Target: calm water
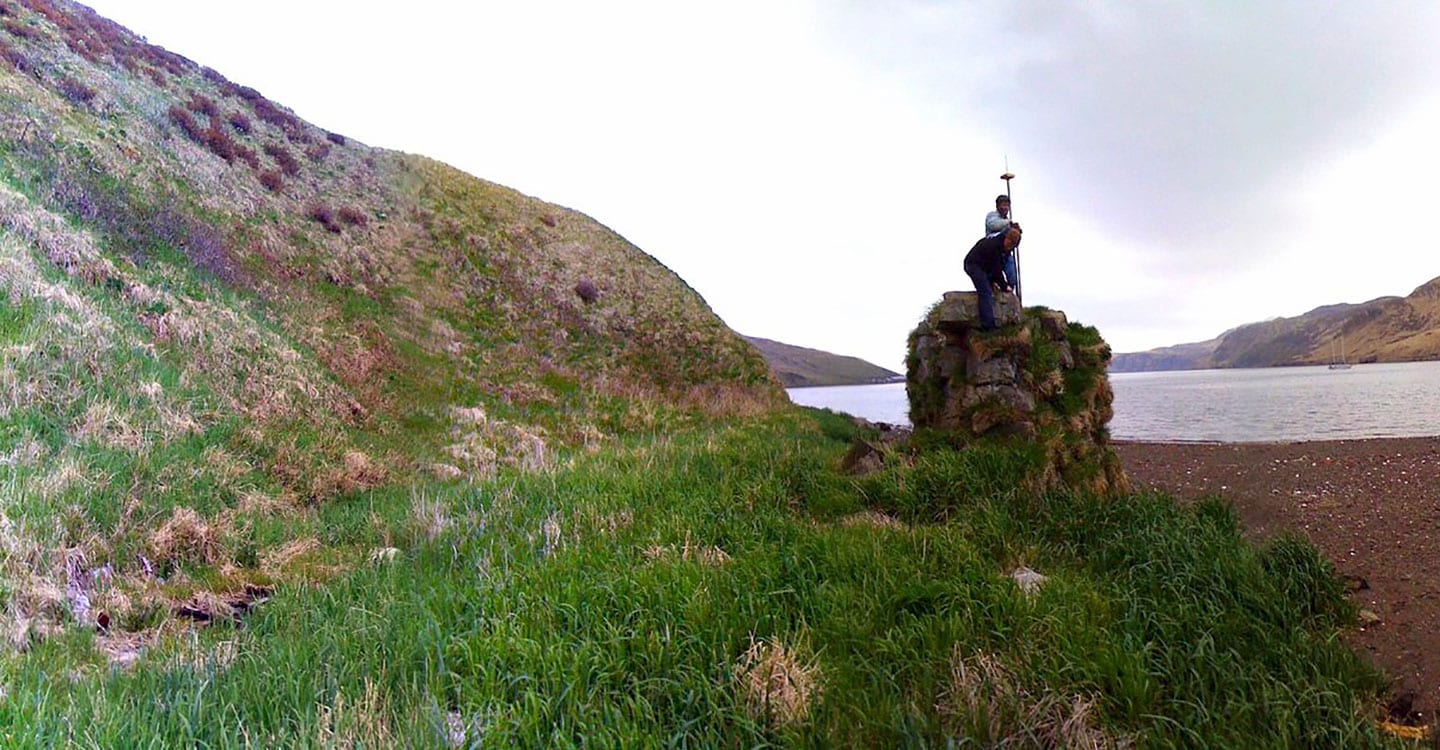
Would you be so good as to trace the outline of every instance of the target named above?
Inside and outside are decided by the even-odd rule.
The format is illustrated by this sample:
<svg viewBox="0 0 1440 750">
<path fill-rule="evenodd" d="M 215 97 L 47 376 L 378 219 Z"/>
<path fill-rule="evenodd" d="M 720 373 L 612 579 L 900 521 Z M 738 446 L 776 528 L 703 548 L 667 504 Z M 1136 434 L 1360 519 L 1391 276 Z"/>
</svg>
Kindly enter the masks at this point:
<svg viewBox="0 0 1440 750">
<path fill-rule="evenodd" d="M 1349 370 L 1330 370 L 1325 367 L 1276 368 L 1111 374 L 1110 380 L 1115 396 L 1111 433 L 1116 440 L 1256 442 L 1440 435 L 1440 362 L 1410 363 L 1357 365 Z M 800 404 L 830 408 L 878 421 L 907 423 L 907 407 L 904 384 L 789 389 L 791 399 Z"/>
<path fill-rule="evenodd" d="M 786 389 L 790 397 L 795 404 L 831 409 L 862 417 L 874 421 L 909 425 L 906 385 L 902 382 L 873 385 L 815 387 Z"/>
</svg>

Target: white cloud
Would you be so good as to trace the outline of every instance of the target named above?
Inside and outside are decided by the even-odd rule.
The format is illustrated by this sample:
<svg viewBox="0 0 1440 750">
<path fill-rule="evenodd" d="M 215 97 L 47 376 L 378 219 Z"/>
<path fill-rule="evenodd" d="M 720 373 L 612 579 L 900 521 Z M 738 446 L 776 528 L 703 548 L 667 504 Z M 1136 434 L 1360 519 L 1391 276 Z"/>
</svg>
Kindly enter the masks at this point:
<svg viewBox="0 0 1440 750">
<path fill-rule="evenodd" d="M 1016 215 L 1028 228 L 1022 254 L 1028 302 L 1055 307 L 1094 325 L 1121 351 L 1208 338 L 1231 326 L 1335 302 L 1403 293 L 1440 273 L 1428 214 L 1440 108 L 1440 7 L 1432 4 L 1064 5 L 1029 0 L 1005 5 L 944 1 L 674 3 L 670 2 L 286 3 L 258 0 L 244 6 L 164 0 L 97 0 L 96 10 L 281 102 L 317 124 L 375 145 L 428 154 L 483 177 L 585 212 L 620 232 L 680 274 L 738 331 L 858 356 L 898 369 L 909 329 L 943 290 L 968 287 L 959 259 L 979 235 L 1007 157 L 1016 174 Z M 1380 246 L 1369 230 L 1396 221 L 1401 230 Z"/>
</svg>

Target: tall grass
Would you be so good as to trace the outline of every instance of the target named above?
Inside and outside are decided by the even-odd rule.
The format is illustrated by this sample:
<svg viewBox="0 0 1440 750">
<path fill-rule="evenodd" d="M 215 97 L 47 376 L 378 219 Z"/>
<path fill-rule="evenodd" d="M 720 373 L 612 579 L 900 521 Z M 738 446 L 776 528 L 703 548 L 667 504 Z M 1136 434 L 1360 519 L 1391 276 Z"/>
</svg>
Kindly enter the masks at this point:
<svg viewBox="0 0 1440 750">
<path fill-rule="evenodd" d="M 848 428 L 822 416 L 737 427 L 709 427 L 614 447 L 553 474 L 502 477 L 481 487 L 365 492 L 330 509 L 336 542 L 395 544 L 393 560 L 359 564 L 321 587 L 285 586 L 243 624 L 160 641 L 132 671 L 114 671 L 83 657 L 90 635 L 76 634 L 4 663 L 0 737 L 42 745 L 61 739 L 84 746 L 313 746 L 398 744 L 649 746 L 1075 744 L 1163 747 L 1382 747 L 1369 717 L 1382 681 L 1334 638 L 1351 614 L 1328 566 L 1307 545 L 1287 538 L 1258 550 L 1245 545 L 1231 510 L 1213 501 L 1185 509 L 1156 494 L 1106 500 L 1065 492 L 1036 498 L 1008 491 L 1024 474 L 1026 458 L 932 446 L 916 462 L 858 482 L 835 472 Z M 1027 597 L 1007 576 L 1022 563 L 1049 576 L 1038 594 Z"/>
</svg>

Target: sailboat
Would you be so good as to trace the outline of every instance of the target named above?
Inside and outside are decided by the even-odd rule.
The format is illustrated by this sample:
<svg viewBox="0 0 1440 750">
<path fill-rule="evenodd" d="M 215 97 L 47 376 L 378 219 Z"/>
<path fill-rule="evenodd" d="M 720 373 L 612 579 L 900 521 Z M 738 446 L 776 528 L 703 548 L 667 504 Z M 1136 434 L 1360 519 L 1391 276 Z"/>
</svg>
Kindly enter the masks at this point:
<svg viewBox="0 0 1440 750">
<path fill-rule="evenodd" d="M 1338 360 L 1335 356 L 1335 345 L 1332 341 L 1332 360 L 1328 367 L 1331 370 L 1346 370 L 1353 366 L 1346 361 L 1344 348 L 1343 335 L 1339 337 L 1339 355 Z"/>
</svg>

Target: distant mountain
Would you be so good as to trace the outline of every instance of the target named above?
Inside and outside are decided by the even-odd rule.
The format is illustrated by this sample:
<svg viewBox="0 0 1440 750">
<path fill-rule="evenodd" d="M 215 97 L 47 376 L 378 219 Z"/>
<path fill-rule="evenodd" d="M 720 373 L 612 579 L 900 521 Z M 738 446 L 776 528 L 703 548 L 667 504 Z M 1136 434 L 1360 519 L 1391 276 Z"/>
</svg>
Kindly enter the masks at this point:
<svg viewBox="0 0 1440 750">
<path fill-rule="evenodd" d="M 902 375 L 855 357 L 838 355 L 819 350 L 790 345 L 762 338 L 745 336 L 745 338 L 760 351 L 782 383 L 787 387 L 865 384 L 898 381 L 903 379 Z"/>
<path fill-rule="evenodd" d="M 1113 372 L 1328 364 L 1342 348 L 1349 362 L 1392 362 L 1440 359 L 1440 277 L 1421 285 L 1406 297 L 1383 297 L 1359 304 L 1336 304 L 1319 307 L 1298 316 L 1242 325 L 1208 341 L 1114 355 L 1110 368 Z"/>
</svg>

